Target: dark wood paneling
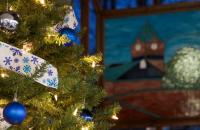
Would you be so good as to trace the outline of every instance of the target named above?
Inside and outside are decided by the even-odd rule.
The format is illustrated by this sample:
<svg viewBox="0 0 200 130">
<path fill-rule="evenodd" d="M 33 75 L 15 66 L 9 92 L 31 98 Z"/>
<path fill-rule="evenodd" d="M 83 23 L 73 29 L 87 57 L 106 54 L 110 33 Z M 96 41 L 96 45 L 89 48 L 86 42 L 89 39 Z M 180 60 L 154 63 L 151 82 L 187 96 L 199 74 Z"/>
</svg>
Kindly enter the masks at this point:
<svg viewBox="0 0 200 130">
<path fill-rule="evenodd" d="M 102 8 L 100 3 L 99 0 L 93 0 L 94 7 L 95 11 L 97 14 L 97 16 L 100 12 L 101 10 L 102 12 Z"/>
<path fill-rule="evenodd" d="M 100 4 L 99 0 L 93 0 L 94 5 L 96 14 L 96 22 L 97 20 L 96 29 L 96 38 L 97 52 L 103 52 L 104 48 L 103 50 L 103 44 L 102 44 L 104 40 L 104 30 L 103 32 L 104 26 L 104 19 L 102 14 L 103 12 L 103 10 Z"/>
<path fill-rule="evenodd" d="M 102 16 L 101 15 L 97 15 L 98 24 L 97 22 L 96 26 L 96 30 L 97 28 L 96 33 L 97 37 L 96 38 L 97 48 L 97 52 L 104 52 L 104 45 L 101 43 L 104 43 L 104 30 L 103 32 L 104 24 L 104 20 Z"/>
<path fill-rule="evenodd" d="M 85 55 L 86 54 L 88 53 L 89 37 L 89 0 L 80 0 L 81 2 L 81 27 L 82 31 L 84 31 L 83 35 L 81 37 L 81 42 L 83 45 L 85 50 L 84 51 Z"/>
<path fill-rule="evenodd" d="M 115 18 L 131 16 L 142 15 L 146 15 L 155 13 L 159 13 L 170 12 L 180 11 L 191 10 L 200 9 L 200 2 L 194 2 L 190 3 L 180 3 L 169 5 L 158 5 L 150 7 L 133 8 L 117 10 L 104 10 L 102 13 L 103 17 L 108 18 Z"/>
</svg>

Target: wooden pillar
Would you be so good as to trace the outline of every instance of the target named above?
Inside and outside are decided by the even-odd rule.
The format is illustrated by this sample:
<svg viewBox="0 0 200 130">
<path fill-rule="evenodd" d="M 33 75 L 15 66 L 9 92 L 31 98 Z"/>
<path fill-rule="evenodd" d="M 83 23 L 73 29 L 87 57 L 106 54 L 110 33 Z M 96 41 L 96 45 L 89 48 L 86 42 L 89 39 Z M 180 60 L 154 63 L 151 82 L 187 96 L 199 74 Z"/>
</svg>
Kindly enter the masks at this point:
<svg viewBox="0 0 200 130">
<path fill-rule="evenodd" d="M 103 53 L 104 51 L 104 44 L 103 46 L 104 42 L 104 34 L 103 30 L 104 26 L 104 20 L 102 16 L 101 15 L 97 15 L 97 20 L 99 21 L 97 26 L 96 27 L 97 31 L 96 32 L 97 36 L 96 40 L 97 44 L 97 48 L 98 50 L 96 51 Z"/>
<path fill-rule="evenodd" d="M 83 35 L 81 37 L 81 43 L 83 44 L 84 48 L 84 54 L 86 55 L 88 54 L 89 38 L 89 0 L 80 0 L 81 8 L 81 30 L 84 31 Z"/>
<path fill-rule="evenodd" d="M 104 44 L 103 46 L 104 42 L 103 44 L 104 41 L 103 38 L 104 40 L 104 34 L 103 30 L 104 26 L 104 21 L 102 13 L 103 9 L 102 11 L 102 7 L 99 0 L 93 0 L 94 7 L 96 15 L 96 44 L 97 52 L 99 52 L 103 53 L 104 48 L 103 50 Z M 99 82 L 98 82 L 100 86 L 103 86 L 103 75 L 102 75 L 99 80 Z M 102 62 L 101 64 L 103 64 L 103 59 Z"/>
<path fill-rule="evenodd" d="M 104 21 L 103 14 L 102 16 L 103 11 L 101 7 L 100 2 L 97 0 L 93 0 L 94 5 L 96 14 L 96 22 L 97 20 L 96 29 L 96 40 L 97 52 L 99 52 L 103 53 L 104 49 L 104 44 L 103 46 L 104 42 L 104 31 L 103 33 L 104 27 Z"/>
</svg>

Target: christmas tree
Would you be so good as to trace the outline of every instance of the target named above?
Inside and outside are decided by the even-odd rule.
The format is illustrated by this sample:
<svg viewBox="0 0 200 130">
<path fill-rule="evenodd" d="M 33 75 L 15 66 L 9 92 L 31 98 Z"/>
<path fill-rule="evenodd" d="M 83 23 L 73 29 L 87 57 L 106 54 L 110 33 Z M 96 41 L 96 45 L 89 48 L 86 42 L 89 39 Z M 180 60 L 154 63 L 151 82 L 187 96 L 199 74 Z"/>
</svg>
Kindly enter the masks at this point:
<svg viewBox="0 0 200 130">
<path fill-rule="evenodd" d="M 119 111 L 118 105 L 113 105 L 105 107 L 102 107 L 103 98 L 107 95 L 99 84 L 99 79 L 103 71 L 103 67 L 100 63 L 102 59 L 101 55 L 89 56 L 84 56 L 82 46 L 77 45 L 69 46 L 67 45 L 71 39 L 55 31 L 54 26 L 61 21 L 63 21 L 65 15 L 71 8 L 70 3 L 67 3 L 66 0 L 0 0 L 0 11 L 3 12 L 10 10 L 9 12 L 15 12 L 19 17 L 17 28 L 13 31 L 7 30 L 7 28 L 2 27 L 0 31 L 0 41 L 6 43 L 15 47 L 20 48 L 47 61 L 46 63 L 36 68 L 34 74 L 21 75 L 21 74 L 11 71 L 13 67 L 8 70 L 2 67 L 0 71 L 1 76 L 0 79 L 0 107 L 4 108 L 8 103 L 13 102 L 13 97 L 17 93 L 17 100 L 26 107 L 27 115 L 24 121 L 18 125 L 12 125 L 7 129 L 16 129 L 23 130 L 27 129 L 36 130 L 96 130 L 108 130 L 112 125 L 110 121 L 110 117 Z M 37 79 L 43 75 L 47 70 L 47 66 L 49 63 L 58 69 L 58 89 L 46 87 L 32 79 Z M 20 61 L 8 57 L 4 61 L 5 65 L 20 62 L 28 62 L 27 59 Z M 91 117 L 87 119 L 84 114 Z M 51 71 L 47 73 L 51 76 Z M 17 67 L 13 69 L 17 71 Z M 2 124 L 0 119 L 0 121 L 0 127 Z M 26 68 L 26 69 L 28 73 L 28 68 Z"/>
</svg>

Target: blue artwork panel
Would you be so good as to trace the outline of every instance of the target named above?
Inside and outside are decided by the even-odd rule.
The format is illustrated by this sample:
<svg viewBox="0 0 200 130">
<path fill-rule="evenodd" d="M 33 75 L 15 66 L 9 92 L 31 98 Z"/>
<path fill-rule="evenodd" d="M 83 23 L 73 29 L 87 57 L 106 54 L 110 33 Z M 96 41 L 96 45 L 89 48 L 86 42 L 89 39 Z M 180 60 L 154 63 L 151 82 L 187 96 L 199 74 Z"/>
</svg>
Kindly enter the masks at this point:
<svg viewBox="0 0 200 130">
<path fill-rule="evenodd" d="M 80 0 L 74 0 L 73 2 L 73 6 L 74 10 L 78 23 L 78 25 L 76 29 L 77 32 L 80 32 L 81 24 L 81 13 L 80 4 Z M 78 38 L 77 43 L 78 44 L 80 45 L 80 38 Z"/>
<path fill-rule="evenodd" d="M 171 4 L 181 2 L 196 2 L 200 1 L 200 0 L 162 0 L 162 3 L 165 4 Z"/>
<path fill-rule="evenodd" d="M 159 14 L 144 16 L 137 16 L 122 18 L 113 19 L 109 19 L 105 21 L 105 32 L 104 36 L 105 40 L 104 42 L 105 46 L 104 55 L 104 60 L 106 67 L 114 64 L 118 64 L 127 63 L 132 61 L 131 47 L 135 42 L 138 36 L 138 35 L 148 22 L 151 26 L 155 32 L 155 34 L 164 44 L 165 51 L 164 52 L 164 59 L 166 64 L 169 61 L 178 49 L 187 46 L 191 46 L 195 47 L 200 48 L 200 11 L 184 11 L 186 12 L 164 13 Z"/>
</svg>

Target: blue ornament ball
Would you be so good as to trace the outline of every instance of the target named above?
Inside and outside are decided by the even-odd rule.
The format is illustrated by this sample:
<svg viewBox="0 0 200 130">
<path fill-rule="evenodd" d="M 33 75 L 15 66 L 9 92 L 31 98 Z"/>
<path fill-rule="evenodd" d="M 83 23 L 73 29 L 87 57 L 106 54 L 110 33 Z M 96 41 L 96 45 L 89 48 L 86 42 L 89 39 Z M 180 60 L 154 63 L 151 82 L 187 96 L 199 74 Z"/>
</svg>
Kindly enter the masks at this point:
<svg viewBox="0 0 200 130">
<path fill-rule="evenodd" d="M 70 44 L 74 42 L 75 44 L 77 40 L 77 36 L 75 30 L 68 28 L 62 28 L 59 32 L 60 34 L 65 36 L 72 41 L 69 43 L 66 43 L 66 46 L 68 44 L 72 45 L 73 44 Z"/>
<path fill-rule="evenodd" d="M 93 119 L 93 114 L 87 109 L 83 109 L 80 115 L 81 115 L 82 118 L 86 121 L 92 121 Z"/>
<path fill-rule="evenodd" d="M 68 47 L 73 46 L 73 42 L 72 41 L 68 43 L 63 44 L 65 45 L 64 46 Z"/>
<path fill-rule="evenodd" d="M 5 120 L 9 123 L 13 125 L 18 125 L 22 123 L 26 117 L 27 114 L 26 109 L 24 105 L 18 102 L 12 102 L 7 105 L 6 106 L 3 111 L 3 116 Z"/>
</svg>

